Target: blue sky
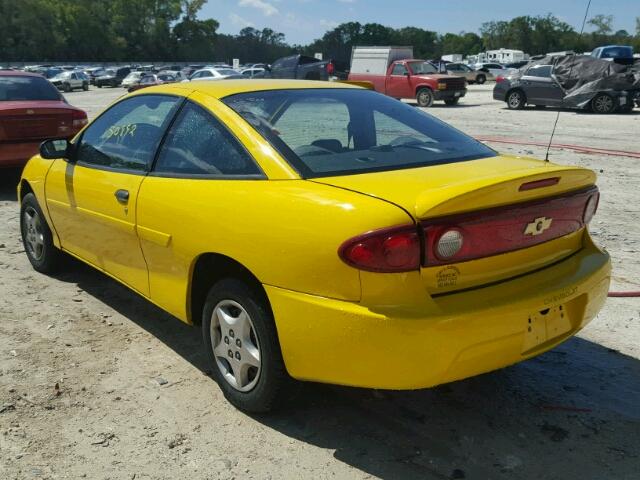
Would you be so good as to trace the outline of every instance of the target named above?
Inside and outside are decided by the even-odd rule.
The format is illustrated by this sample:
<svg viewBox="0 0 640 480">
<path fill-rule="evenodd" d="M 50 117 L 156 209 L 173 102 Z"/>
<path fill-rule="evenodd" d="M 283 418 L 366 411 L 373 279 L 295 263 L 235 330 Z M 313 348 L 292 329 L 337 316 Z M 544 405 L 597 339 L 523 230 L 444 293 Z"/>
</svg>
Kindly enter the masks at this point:
<svg viewBox="0 0 640 480">
<path fill-rule="evenodd" d="M 541 15 L 552 13 L 579 30 L 588 0 L 441 0 L 437 1 L 429 0 L 208 0 L 200 15 L 201 19 L 212 17 L 220 22 L 220 33 L 236 33 L 245 26 L 259 28 L 268 27 L 285 34 L 289 43 L 307 43 L 322 36 L 325 31 L 345 21 L 375 22 L 394 27 L 415 26 L 440 32 L 477 31 L 483 22 L 494 20 L 507 20 L 520 15 Z M 614 15 L 614 29 L 627 29 L 631 34 L 635 29 L 635 17 L 640 16 L 640 0 L 592 0 L 590 16 L 600 13 Z"/>
</svg>

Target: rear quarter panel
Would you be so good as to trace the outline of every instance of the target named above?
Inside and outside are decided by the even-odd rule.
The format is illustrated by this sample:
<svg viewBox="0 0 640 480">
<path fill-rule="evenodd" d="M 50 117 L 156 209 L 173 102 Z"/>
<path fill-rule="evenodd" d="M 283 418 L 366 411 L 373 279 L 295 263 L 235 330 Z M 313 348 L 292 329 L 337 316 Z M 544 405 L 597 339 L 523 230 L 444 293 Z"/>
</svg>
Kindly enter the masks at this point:
<svg viewBox="0 0 640 480">
<path fill-rule="evenodd" d="M 299 292 L 352 301 L 360 301 L 361 291 L 359 271 L 343 263 L 338 256 L 338 248 L 345 240 L 373 229 L 402 224 L 409 224 L 413 222 L 403 210 L 389 203 L 346 190 L 303 180 L 274 181 L 270 180 L 255 180 L 166 178 L 150 176 L 144 180 L 138 198 L 138 232 L 150 272 L 150 290 L 152 300 L 179 318 L 189 322 L 188 302 L 190 277 L 197 258 L 204 253 L 217 253 L 232 258 L 250 270 L 261 283 Z"/>
</svg>

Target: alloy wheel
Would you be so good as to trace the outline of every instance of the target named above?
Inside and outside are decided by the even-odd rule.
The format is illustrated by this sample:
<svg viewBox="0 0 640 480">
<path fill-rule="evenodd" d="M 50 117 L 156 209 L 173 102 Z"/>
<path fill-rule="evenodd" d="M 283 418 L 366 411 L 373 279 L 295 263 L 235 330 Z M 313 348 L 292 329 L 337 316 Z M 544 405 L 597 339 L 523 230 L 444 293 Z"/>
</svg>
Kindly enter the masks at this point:
<svg viewBox="0 0 640 480">
<path fill-rule="evenodd" d="M 613 98 L 608 95 L 599 95 L 594 101 L 594 108 L 597 112 L 602 113 L 607 113 L 613 111 Z"/>
<path fill-rule="evenodd" d="M 28 254 L 37 261 L 43 257 L 44 253 L 44 233 L 42 225 L 42 222 L 38 213 L 33 207 L 27 207 L 24 212 L 23 225 L 24 232 L 23 233 Z"/>
<path fill-rule="evenodd" d="M 210 325 L 210 337 L 216 364 L 224 379 L 235 389 L 242 392 L 247 392 L 254 388 L 258 382 L 261 370 L 261 354 L 259 342 L 250 316 L 240 303 L 231 300 L 222 300 L 213 309 Z"/>
</svg>

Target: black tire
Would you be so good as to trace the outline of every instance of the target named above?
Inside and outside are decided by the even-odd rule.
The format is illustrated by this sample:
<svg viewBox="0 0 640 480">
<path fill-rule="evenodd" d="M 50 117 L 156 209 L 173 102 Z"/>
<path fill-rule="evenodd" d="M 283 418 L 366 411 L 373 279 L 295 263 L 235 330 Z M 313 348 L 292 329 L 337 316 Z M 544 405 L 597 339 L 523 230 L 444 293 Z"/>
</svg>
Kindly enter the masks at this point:
<svg viewBox="0 0 640 480">
<path fill-rule="evenodd" d="M 610 95 L 606 93 L 598 93 L 591 101 L 591 108 L 594 113 L 603 114 L 608 114 L 613 113 L 616 109 L 616 104 L 614 98 Z"/>
<path fill-rule="evenodd" d="M 89 87 L 88 83 L 83 83 L 82 88 L 84 91 L 88 91 L 89 89 Z"/>
<path fill-rule="evenodd" d="M 95 84 L 97 88 L 102 88 L 102 84 L 101 83 L 97 83 Z"/>
<path fill-rule="evenodd" d="M 237 408 L 246 412 L 259 413 L 270 411 L 277 404 L 290 381 L 282 357 L 272 312 L 264 296 L 258 290 L 235 278 L 227 278 L 217 282 L 208 292 L 203 310 L 202 323 L 202 332 L 205 349 L 211 365 L 213 377 L 220 387 L 226 399 Z M 218 307 L 232 316 L 238 313 L 237 322 L 242 315 L 242 308 L 249 317 L 250 335 L 241 340 L 240 334 L 233 331 L 233 325 L 222 325 L 217 314 L 214 321 L 213 316 Z M 238 383 L 235 367 L 239 373 L 243 366 L 242 355 L 247 355 L 247 348 L 259 351 L 259 367 L 247 366 L 247 383 L 243 386 L 249 390 L 242 391 L 231 382 Z M 229 355 L 218 356 L 213 352 L 216 345 L 223 351 L 228 349 Z M 248 364 L 245 357 L 244 365 Z"/>
<path fill-rule="evenodd" d="M 419 106 L 425 108 L 432 107 L 434 100 L 434 95 L 430 88 L 422 88 L 418 90 L 416 96 L 416 100 Z"/>
<path fill-rule="evenodd" d="M 486 81 L 486 76 L 483 74 L 479 74 L 476 78 L 475 82 L 481 85 L 485 83 Z"/>
<path fill-rule="evenodd" d="M 444 101 L 446 105 L 451 106 L 457 105 L 459 101 L 459 97 L 457 97 L 453 98 L 445 99 Z"/>
<path fill-rule="evenodd" d="M 526 98 L 524 94 L 521 90 L 512 90 L 507 94 L 506 98 L 506 102 L 509 109 L 517 110 L 524 109 L 526 102 Z"/>
<path fill-rule="evenodd" d="M 66 83 L 64 83 L 63 86 L 63 91 L 66 92 L 71 92 L 72 89 L 71 88 L 70 84 Z"/>
<path fill-rule="evenodd" d="M 35 270 L 41 273 L 49 274 L 55 272 L 60 265 L 62 258 L 62 252 L 53 245 L 52 233 L 49 227 L 35 196 L 30 192 L 22 198 L 20 213 L 20 223 L 22 239 L 27 257 Z"/>
</svg>

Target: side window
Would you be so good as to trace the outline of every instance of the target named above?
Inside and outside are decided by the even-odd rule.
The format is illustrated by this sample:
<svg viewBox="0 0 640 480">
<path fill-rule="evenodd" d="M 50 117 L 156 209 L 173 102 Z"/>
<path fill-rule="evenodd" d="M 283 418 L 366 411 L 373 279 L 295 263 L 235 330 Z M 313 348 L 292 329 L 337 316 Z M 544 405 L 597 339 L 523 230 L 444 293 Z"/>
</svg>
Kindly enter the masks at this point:
<svg viewBox="0 0 640 480">
<path fill-rule="evenodd" d="M 213 77 L 214 75 L 209 71 L 202 71 L 200 77 Z"/>
<path fill-rule="evenodd" d="M 249 155 L 227 129 L 209 113 L 202 108 L 192 103 L 188 103 L 182 110 L 164 142 L 153 172 L 165 174 L 219 176 L 238 175 L 249 176 L 262 174 Z"/>
<path fill-rule="evenodd" d="M 337 100 L 325 98 L 312 98 L 298 101 L 290 105 L 278 119 L 275 123 L 275 127 L 280 133 L 280 137 L 294 152 L 299 153 L 297 149 L 306 152 L 312 147 L 329 150 L 335 153 L 343 151 L 349 144 L 348 132 L 350 121 L 350 114 L 346 104 Z M 312 118 L 319 120 L 311 122 L 303 120 L 307 118 Z"/>
<path fill-rule="evenodd" d="M 160 95 L 142 95 L 122 101 L 110 108 L 88 127 L 83 134 L 77 152 L 77 162 L 87 166 L 94 166 L 133 171 L 144 171 L 151 162 L 160 140 L 180 100 L 176 97 Z"/>
<path fill-rule="evenodd" d="M 407 71 L 405 65 L 401 64 L 396 64 L 392 70 L 392 75 L 405 75 L 405 74 Z"/>
<path fill-rule="evenodd" d="M 533 67 L 532 67 L 527 71 L 526 75 L 536 77 L 549 78 L 551 75 L 552 65 L 538 65 Z"/>
</svg>

